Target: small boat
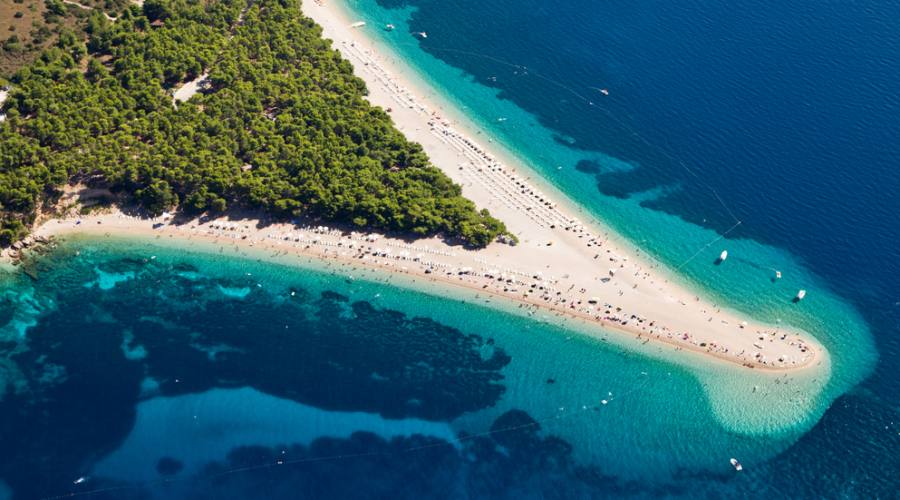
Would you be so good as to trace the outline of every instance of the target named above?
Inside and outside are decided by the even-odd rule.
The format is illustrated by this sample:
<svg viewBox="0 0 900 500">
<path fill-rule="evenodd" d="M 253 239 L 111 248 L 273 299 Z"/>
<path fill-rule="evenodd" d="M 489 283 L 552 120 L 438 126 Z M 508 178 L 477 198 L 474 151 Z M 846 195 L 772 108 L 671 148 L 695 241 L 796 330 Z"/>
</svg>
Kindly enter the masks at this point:
<svg viewBox="0 0 900 500">
<path fill-rule="evenodd" d="M 396 27 L 392 24 L 388 24 L 385 26 L 385 30 L 388 31 L 393 31 L 395 28 Z"/>
<path fill-rule="evenodd" d="M 806 295 L 806 290 L 802 289 L 800 290 L 799 290 L 794 300 L 797 302 L 804 299 Z"/>
<path fill-rule="evenodd" d="M 359 21 L 351 24 L 351 28 L 359 28 L 364 26 L 367 24 L 363 21 Z"/>
<path fill-rule="evenodd" d="M 731 457 L 730 461 L 731 465 L 738 471 L 742 471 L 743 469 L 742 465 L 741 464 L 737 459 Z"/>
<path fill-rule="evenodd" d="M 421 32 L 416 33 L 420 38 L 425 39 L 427 38 L 427 33 L 423 31 Z"/>
<path fill-rule="evenodd" d="M 781 279 L 782 277 L 782 273 L 776 269 L 775 274 L 776 279 Z"/>
<path fill-rule="evenodd" d="M 600 93 L 606 96 L 610 95 L 608 89 L 604 88 L 602 88 L 601 90 L 600 88 Z"/>
<path fill-rule="evenodd" d="M 85 476 L 81 476 L 73 481 L 73 484 L 77 485 L 86 482 L 88 478 Z"/>
<path fill-rule="evenodd" d="M 723 250 L 720 254 L 719 259 L 720 262 L 722 262 L 726 260 L 728 256 L 728 252 L 727 250 Z"/>
</svg>

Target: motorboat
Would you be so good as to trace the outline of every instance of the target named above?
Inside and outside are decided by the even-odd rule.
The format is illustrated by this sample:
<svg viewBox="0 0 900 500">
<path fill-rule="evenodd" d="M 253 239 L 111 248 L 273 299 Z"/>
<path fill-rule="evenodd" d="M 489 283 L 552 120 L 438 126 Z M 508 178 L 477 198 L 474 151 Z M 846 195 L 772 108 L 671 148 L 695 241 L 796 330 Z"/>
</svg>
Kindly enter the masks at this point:
<svg viewBox="0 0 900 500">
<path fill-rule="evenodd" d="M 731 457 L 730 461 L 731 465 L 738 471 L 742 471 L 743 469 L 742 465 L 741 464 L 737 459 Z"/>
</svg>

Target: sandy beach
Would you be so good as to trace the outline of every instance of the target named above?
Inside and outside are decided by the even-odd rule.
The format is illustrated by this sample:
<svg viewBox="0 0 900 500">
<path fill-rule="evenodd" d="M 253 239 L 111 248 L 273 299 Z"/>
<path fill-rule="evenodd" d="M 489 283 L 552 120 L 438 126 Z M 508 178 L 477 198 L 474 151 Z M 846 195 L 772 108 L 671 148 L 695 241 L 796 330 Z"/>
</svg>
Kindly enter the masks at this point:
<svg viewBox="0 0 900 500">
<path fill-rule="evenodd" d="M 824 358 L 827 354 L 811 335 L 762 324 L 711 303 L 670 279 L 672 274 L 608 228 L 579 220 L 579 207 L 536 177 L 519 159 L 490 141 L 490 134 L 465 121 L 463 113 L 438 98 L 402 62 L 378 53 L 374 44 L 366 38 L 366 30 L 381 29 L 376 26 L 351 27 L 357 19 L 349 19 L 339 4 L 306 2 L 303 11 L 324 28 L 324 33 L 353 65 L 356 73 L 368 83 L 370 102 L 388 109 L 400 129 L 412 140 L 421 143 L 436 165 L 463 187 L 463 194 L 501 219 L 520 240 L 518 247 L 495 244 L 481 252 L 485 270 L 502 269 L 510 262 L 530 273 L 541 272 L 544 279 L 555 283 L 555 289 L 575 301 L 575 309 L 596 297 L 594 310 L 611 322 L 633 326 L 637 318 L 645 318 L 638 328 L 642 333 L 664 324 L 670 331 L 658 337 L 717 353 L 745 364 L 790 367 L 811 363 L 816 351 Z M 797 352 L 796 344 L 802 343 L 806 352 Z M 774 340 L 766 336 L 776 331 Z M 769 332 L 760 338 L 757 332 Z"/>
<path fill-rule="evenodd" d="M 470 126 L 461 126 L 453 120 L 461 114 L 446 104 L 425 98 L 430 93 L 400 76 L 409 71 L 395 61 L 380 57 L 364 35 L 366 27 L 353 28 L 338 7 L 308 2 L 303 11 L 324 28 L 324 33 L 353 65 L 356 74 L 367 82 L 370 102 L 387 110 L 408 138 L 421 144 L 435 165 L 463 187 L 463 195 L 501 219 L 519 239 L 517 246 L 498 242 L 482 250 L 469 250 L 432 238 L 409 242 L 372 233 L 347 232 L 318 225 L 277 224 L 261 227 L 255 221 L 222 219 L 174 224 L 171 216 L 146 220 L 117 212 L 48 220 L 34 230 L 35 236 L 63 236 L 76 233 L 158 236 L 204 241 L 225 246 L 262 248 L 276 252 L 328 259 L 350 269 L 357 266 L 407 274 L 506 300 L 535 311 L 578 318 L 639 343 L 658 342 L 666 348 L 693 352 L 741 366 L 766 370 L 797 370 L 827 364 L 828 352 L 808 333 L 787 327 L 764 324 L 704 299 L 671 278 L 672 274 L 608 229 L 578 220 L 576 206 L 560 194 L 530 181 L 534 174 L 511 155 L 480 144 L 490 138 L 482 133 L 474 141 Z"/>
<path fill-rule="evenodd" d="M 244 255 L 251 249 L 269 252 L 272 257 L 313 258 L 350 277 L 369 270 L 381 273 L 398 273 L 469 293 L 478 303 L 493 297 L 525 309 L 525 313 L 569 317 L 597 327 L 596 334 L 604 338 L 606 331 L 641 344 L 655 342 L 672 349 L 705 355 L 709 359 L 771 371 L 810 368 L 823 362 L 823 351 L 803 333 L 756 324 L 727 311 L 715 311 L 697 297 L 689 302 L 661 294 L 678 292 L 677 286 L 661 282 L 655 290 L 652 273 L 641 273 L 621 255 L 613 277 L 599 277 L 562 264 L 550 265 L 559 249 L 568 249 L 565 259 L 577 258 L 576 246 L 545 247 L 509 246 L 497 243 L 487 249 L 474 251 L 448 245 L 436 237 L 409 242 L 373 233 L 349 232 L 321 225 L 261 224 L 255 219 L 230 220 L 225 218 L 176 222 L 172 214 L 153 219 L 128 215 L 114 208 L 91 215 L 49 219 L 37 227 L 31 240 L 79 234 L 100 237 L 164 238 L 199 244 Z M 642 293 L 626 284 L 639 281 L 644 285 Z M 559 276 L 547 273 L 552 270 L 569 270 L 570 274 Z M 571 262 L 574 266 L 591 265 L 583 259 Z M 15 250 L 4 251 L 5 260 L 15 255 Z M 622 276 L 630 272 L 630 280 Z"/>
</svg>

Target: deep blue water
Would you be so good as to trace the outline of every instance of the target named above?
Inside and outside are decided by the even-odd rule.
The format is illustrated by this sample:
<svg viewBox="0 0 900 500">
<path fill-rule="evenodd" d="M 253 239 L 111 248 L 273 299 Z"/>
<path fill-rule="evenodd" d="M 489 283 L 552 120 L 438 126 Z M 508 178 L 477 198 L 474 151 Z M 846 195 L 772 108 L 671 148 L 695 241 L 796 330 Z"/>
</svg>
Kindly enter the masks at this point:
<svg viewBox="0 0 900 500">
<path fill-rule="evenodd" d="M 722 232 L 733 226 L 735 216 L 744 222 L 729 238 L 750 238 L 789 250 L 858 304 L 873 323 L 896 327 L 900 284 L 900 225 L 897 221 L 900 147 L 900 38 L 892 21 L 900 16 L 900 2 L 753 1 L 723 4 L 696 1 L 660 2 L 506 0 L 489 2 L 470 1 L 378 0 L 382 6 L 413 6 L 410 28 L 430 35 L 419 43 L 426 52 L 465 71 L 481 84 L 498 89 L 500 96 L 532 114 L 573 149 L 583 151 L 583 180 L 595 180 L 599 193 L 622 198 L 661 188 L 665 194 L 642 204 Z M 635 167 L 625 171 L 610 171 L 587 160 L 597 151 Z M 601 96 L 598 88 L 609 88 L 610 96 Z"/>
<path fill-rule="evenodd" d="M 732 266 L 711 270 L 705 255 L 682 270 L 691 281 L 764 318 L 773 313 L 802 325 L 826 324 L 823 340 L 835 354 L 836 381 L 823 407 L 797 411 L 796 426 L 751 433 L 724 415 L 774 413 L 801 404 L 780 380 L 747 392 L 728 374 L 697 371 L 526 318 L 350 278 L 346 272 L 294 270 L 245 258 L 187 252 L 143 242 L 76 241 L 4 279 L 0 321 L 0 497 L 41 498 L 77 492 L 88 498 L 472 498 L 699 497 L 896 498 L 900 465 L 900 284 L 898 203 L 900 41 L 894 28 L 900 12 L 897 2 L 668 2 L 353 0 L 348 6 L 376 20 L 410 28 L 378 35 L 439 82 L 433 82 L 556 186 L 672 267 L 738 218 L 744 222 L 728 235 Z M 799 285 L 813 292 L 800 309 L 777 302 Z M 789 292 L 774 288 L 766 274 L 772 264 L 784 270 Z M 737 475 L 726 460 L 738 455 L 747 468 Z M 446 79 L 437 64 L 449 64 L 457 76 Z M 878 362 L 865 350 L 871 334 Z M 409 35 L 412 30 L 429 32 L 424 42 Z"/>
<path fill-rule="evenodd" d="M 381 41 L 415 65 L 424 78 L 478 118 L 476 123 L 533 164 L 530 166 L 624 234 L 674 267 L 693 251 L 677 248 L 683 239 L 697 245 L 710 239 L 703 227 L 728 237 L 705 252 L 712 257 L 724 246 L 747 250 L 740 258 L 746 272 L 729 280 L 695 261 L 683 268 L 695 283 L 738 296 L 748 276 L 770 273 L 773 251 L 788 256 L 777 266 L 801 267 L 821 279 L 820 286 L 856 310 L 873 336 L 878 360 L 859 386 L 833 403 L 818 425 L 777 460 L 784 482 L 819 486 L 818 495 L 895 496 L 896 479 L 887 488 L 872 486 L 883 471 L 896 469 L 897 421 L 900 420 L 900 38 L 894 21 L 900 17 L 900 2 L 348 0 L 349 11 L 376 22 L 401 22 L 408 32 L 427 31 L 427 40 L 406 32 L 377 33 Z M 857 334 L 828 344 L 833 351 L 853 350 Z M 759 307 L 746 297 L 732 297 L 731 302 L 753 313 Z M 451 84 L 443 64 L 462 72 Z M 859 427 L 860 420 L 884 424 Z M 826 317 L 829 307 L 813 314 Z"/>
</svg>

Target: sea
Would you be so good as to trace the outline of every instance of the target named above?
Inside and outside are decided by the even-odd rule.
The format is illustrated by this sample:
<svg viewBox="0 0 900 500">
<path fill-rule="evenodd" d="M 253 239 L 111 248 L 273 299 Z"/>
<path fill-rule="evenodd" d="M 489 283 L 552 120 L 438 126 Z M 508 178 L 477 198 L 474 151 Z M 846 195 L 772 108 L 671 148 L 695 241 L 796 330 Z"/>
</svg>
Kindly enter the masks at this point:
<svg viewBox="0 0 900 500">
<path fill-rule="evenodd" d="M 596 219 L 670 268 L 685 285 L 761 320 L 807 328 L 830 350 L 830 367 L 813 375 L 769 375 L 708 363 L 655 346 L 636 347 L 614 335 L 598 335 L 572 320 L 541 316 L 467 292 L 448 292 L 414 280 L 246 250 L 153 238 L 73 237 L 0 276 L 0 498 L 748 498 L 896 498 L 900 483 L 900 261 L 897 193 L 900 189 L 900 37 L 895 36 L 900 2 L 745 1 L 740 3 L 499 0 L 341 0 L 348 18 L 360 21 L 385 56 L 405 61 L 412 76 L 433 88 L 438 98 L 462 110 L 479 137 L 519 158 L 536 178 L 569 196 L 587 219 Z M 724 265 L 711 264 L 724 248 L 730 252 Z M 808 291 L 802 303 L 791 300 L 800 288 Z"/>
</svg>

